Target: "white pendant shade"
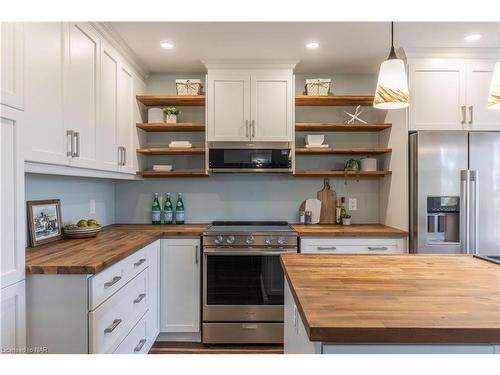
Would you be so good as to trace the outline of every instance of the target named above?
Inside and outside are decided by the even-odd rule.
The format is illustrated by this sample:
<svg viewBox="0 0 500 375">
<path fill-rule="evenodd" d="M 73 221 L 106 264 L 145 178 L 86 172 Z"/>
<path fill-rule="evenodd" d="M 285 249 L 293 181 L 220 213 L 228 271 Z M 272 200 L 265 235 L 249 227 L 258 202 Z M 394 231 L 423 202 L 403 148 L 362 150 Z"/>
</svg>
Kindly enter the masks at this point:
<svg viewBox="0 0 500 375">
<path fill-rule="evenodd" d="M 404 108 L 409 106 L 410 98 L 404 63 L 401 59 L 388 59 L 382 63 L 380 67 L 376 91 L 373 106 L 380 109 L 397 109 Z"/>
<path fill-rule="evenodd" d="M 497 62 L 495 65 L 488 98 L 488 109 L 500 110 L 500 62 Z"/>
</svg>

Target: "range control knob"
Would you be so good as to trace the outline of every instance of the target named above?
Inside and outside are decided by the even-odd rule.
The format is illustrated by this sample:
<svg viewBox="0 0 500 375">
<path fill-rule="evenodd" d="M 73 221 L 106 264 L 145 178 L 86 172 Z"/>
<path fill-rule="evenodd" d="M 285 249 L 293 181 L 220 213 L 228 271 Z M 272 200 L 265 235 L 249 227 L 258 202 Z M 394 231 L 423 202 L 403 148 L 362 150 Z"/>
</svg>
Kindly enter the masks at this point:
<svg viewBox="0 0 500 375">
<path fill-rule="evenodd" d="M 285 237 L 280 236 L 281 237 L 278 237 L 277 242 L 280 246 L 281 245 L 285 244 Z"/>
<path fill-rule="evenodd" d="M 267 245 L 271 245 L 272 243 L 272 237 L 267 237 L 265 240 L 265 244 Z"/>
<path fill-rule="evenodd" d="M 250 235 L 250 236 L 247 237 L 245 241 L 246 244 L 249 245 L 253 244 L 254 242 L 254 237 Z"/>
<path fill-rule="evenodd" d="M 218 245 L 222 243 L 223 241 L 223 237 L 222 235 L 218 235 L 214 240 L 214 243 Z"/>
<path fill-rule="evenodd" d="M 233 244 L 235 241 L 235 237 L 232 235 L 230 235 L 226 240 L 227 244 Z"/>
</svg>

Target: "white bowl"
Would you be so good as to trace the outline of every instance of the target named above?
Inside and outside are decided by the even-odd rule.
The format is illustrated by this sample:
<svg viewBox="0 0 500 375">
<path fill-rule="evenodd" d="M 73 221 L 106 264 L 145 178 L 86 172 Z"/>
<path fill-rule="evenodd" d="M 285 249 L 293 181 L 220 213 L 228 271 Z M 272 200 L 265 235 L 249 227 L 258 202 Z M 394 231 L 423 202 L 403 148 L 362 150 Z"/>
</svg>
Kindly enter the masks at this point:
<svg viewBox="0 0 500 375">
<path fill-rule="evenodd" d="M 320 145 L 324 143 L 325 137 L 324 135 L 307 135 L 305 139 L 307 145 Z"/>
</svg>

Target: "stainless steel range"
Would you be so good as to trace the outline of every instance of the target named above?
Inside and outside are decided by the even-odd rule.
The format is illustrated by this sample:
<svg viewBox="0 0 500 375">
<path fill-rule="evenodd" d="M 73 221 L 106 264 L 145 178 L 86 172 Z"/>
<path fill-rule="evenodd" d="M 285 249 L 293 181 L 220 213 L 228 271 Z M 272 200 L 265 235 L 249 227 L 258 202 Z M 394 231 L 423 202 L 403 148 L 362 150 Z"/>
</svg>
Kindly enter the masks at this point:
<svg viewBox="0 0 500 375">
<path fill-rule="evenodd" d="M 284 276 L 279 259 L 280 253 L 297 252 L 297 233 L 285 222 L 214 222 L 203 234 L 203 319 L 202 342 L 207 343 L 283 343 L 284 288 Z"/>
</svg>

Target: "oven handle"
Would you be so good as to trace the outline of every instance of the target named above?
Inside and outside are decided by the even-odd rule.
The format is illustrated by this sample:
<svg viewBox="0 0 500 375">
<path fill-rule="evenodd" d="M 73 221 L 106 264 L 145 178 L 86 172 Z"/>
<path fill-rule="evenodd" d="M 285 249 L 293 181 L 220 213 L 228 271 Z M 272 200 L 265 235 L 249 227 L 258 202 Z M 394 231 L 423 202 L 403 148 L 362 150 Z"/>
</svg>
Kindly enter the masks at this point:
<svg viewBox="0 0 500 375">
<path fill-rule="evenodd" d="M 243 255 L 241 256 L 248 255 L 279 255 L 285 253 L 297 253 L 297 249 L 277 249 L 275 250 L 263 248 L 256 248 L 249 250 L 241 250 L 213 248 L 204 248 L 203 252 L 208 255 Z"/>
</svg>

